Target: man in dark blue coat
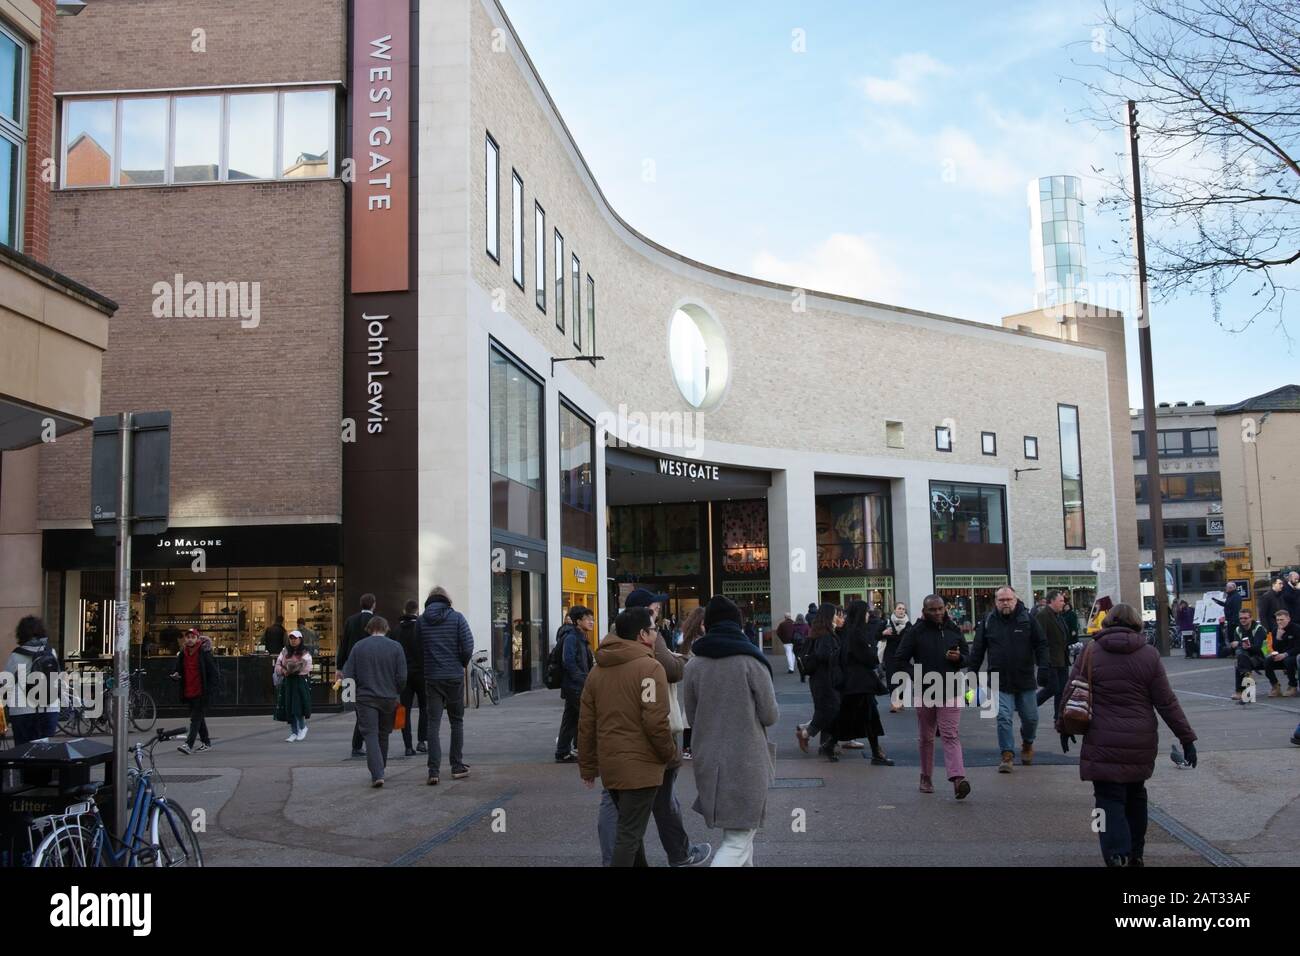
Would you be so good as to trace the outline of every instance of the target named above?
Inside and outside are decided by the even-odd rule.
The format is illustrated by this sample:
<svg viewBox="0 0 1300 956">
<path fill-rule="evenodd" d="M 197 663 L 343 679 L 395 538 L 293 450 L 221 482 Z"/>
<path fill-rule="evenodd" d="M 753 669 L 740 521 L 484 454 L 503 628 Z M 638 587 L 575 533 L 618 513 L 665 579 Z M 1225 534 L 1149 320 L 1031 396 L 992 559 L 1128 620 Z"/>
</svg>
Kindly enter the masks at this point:
<svg viewBox="0 0 1300 956">
<path fill-rule="evenodd" d="M 564 671 L 561 688 L 561 695 L 565 707 L 556 744 L 555 761 L 562 763 L 572 763 L 577 761 L 575 746 L 582 692 L 594 659 L 590 647 L 590 637 L 595 628 L 595 618 L 592 610 L 580 605 L 576 605 L 568 611 L 568 620 L 557 639 L 563 642 L 562 658 Z"/>
<path fill-rule="evenodd" d="M 453 779 L 468 777 L 470 768 L 463 759 L 464 674 L 474 652 L 474 640 L 465 616 L 452 608 L 449 594 L 441 587 L 434 587 L 427 598 L 419 624 L 419 633 L 424 656 L 424 669 L 429 710 L 427 732 L 429 746 L 428 759 L 428 785 L 438 785 L 441 759 L 440 731 L 442 712 L 446 710 L 451 728 L 450 757 Z"/>
</svg>

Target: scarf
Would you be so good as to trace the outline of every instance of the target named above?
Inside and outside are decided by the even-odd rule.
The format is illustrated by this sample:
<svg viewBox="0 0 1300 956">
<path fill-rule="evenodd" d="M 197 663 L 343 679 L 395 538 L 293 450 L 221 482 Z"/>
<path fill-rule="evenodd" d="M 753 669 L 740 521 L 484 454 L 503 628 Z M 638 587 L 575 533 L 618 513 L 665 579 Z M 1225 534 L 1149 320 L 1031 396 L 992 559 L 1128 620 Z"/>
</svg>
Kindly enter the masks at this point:
<svg viewBox="0 0 1300 956">
<path fill-rule="evenodd" d="M 909 622 L 907 615 L 899 617 L 892 613 L 889 619 L 889 625 L 893 627 L 895 631 L 895 637 Z"/>
<path fill-rule="evenodd" d="M 745 635 L 740 625 L 730 620 L 718 621 L 705 635 L 693 641 L 691 649 L 694 656 L 718 659 L 741 655 L 751 656 L 762 662 L 771 674 L 771 666 L 764 655 Z"/>
</svg>

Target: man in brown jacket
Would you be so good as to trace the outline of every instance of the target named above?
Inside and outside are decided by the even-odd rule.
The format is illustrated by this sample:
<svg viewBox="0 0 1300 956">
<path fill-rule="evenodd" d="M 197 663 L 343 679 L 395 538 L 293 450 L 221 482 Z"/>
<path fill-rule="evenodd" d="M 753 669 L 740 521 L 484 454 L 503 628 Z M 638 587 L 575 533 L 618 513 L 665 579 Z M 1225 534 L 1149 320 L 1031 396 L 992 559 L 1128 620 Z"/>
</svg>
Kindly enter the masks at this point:
<svg viewBox="0 0 1300 956">
<path fill-rule="evenodd" d="M 579 712 L 578 745 L 580 774 L 586 787 L 591 790 L 598 775 L 610 794 L 619 814 L 611 866 L 647 866 L 643 839 L 666 768 L 680 758 L 669 725 L 669 689 L 664 667 L 653 657 L 657 635 L 648 610 L 634 606 L 619 613 L 614 634 L 603 639 L 595 656 L 596 665 L 584 686 Z"/>
</svg>

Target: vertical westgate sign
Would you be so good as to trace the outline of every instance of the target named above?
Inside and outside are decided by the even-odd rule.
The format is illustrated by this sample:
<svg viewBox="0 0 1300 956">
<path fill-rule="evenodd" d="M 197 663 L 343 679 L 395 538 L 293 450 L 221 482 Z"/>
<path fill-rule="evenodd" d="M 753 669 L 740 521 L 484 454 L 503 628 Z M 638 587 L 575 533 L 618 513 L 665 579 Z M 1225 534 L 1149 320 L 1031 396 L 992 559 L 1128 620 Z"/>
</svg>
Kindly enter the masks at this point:
<svg viewBox="0 0 1300 956">
<path fill-rule="evenodd" d="M 406 291 L 409 287 L 408 248 L 408 214 L 410 166 L 410 0 L 355 0 L 352 87 L 353 105 L 352 157 L 355 163 L 351 210 L 351 292 L 356 293 Z"/>
</svg>

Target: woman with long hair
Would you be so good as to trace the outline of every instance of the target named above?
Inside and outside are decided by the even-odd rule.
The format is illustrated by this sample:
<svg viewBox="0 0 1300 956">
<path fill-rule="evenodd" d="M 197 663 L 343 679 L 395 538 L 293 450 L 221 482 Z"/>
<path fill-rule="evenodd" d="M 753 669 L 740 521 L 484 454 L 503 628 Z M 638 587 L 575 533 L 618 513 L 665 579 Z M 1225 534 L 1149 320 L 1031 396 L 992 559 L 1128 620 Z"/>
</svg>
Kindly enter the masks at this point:
<svg viewBox="0 0 1300 956">
<path fill-rule="evenodd" d="M 1152 776 L 1159 745 L 1157 712 L 1181 743 L 1187 764 L 1197 766 L 1196 737 L 1168 681 L 1158 650 L 1148 645 L 1142 632 L 1141 614 L 1129 604 L 1115 605 L 1104 617 L 1102 629 L 1074 663 L 1062 709 L 1066 712 L 1076 680 L 1090 686 L 1091 716 L 1080 754 L 1080 778 L 1093 783 L 1096 807 L 1103 812 L 1106 825 L 1099 832 L 1102 855 L 1107 867 L 1142 866 L 1148 817 L 1145 781 Z M 1066 752 L 1072 739 L 1058 716 L 1057 729 Z"/>
<path fill-rule="evenodd" d="M 792 642 L 796 666 L 800 672 L 800 683 L 805 683 L 807 678 L 802 666 L 804 645 L 810 634 L 810 625 L 803 614 L 796 615 L 792 637 Z"/>
<path fill-rule="evenodd" d="M 694 641 L 705 634 L 704 622 L 707 609 L 703 606 L 698 606 L 689 613 L 682 623 L 681 628 L 682 640 L 678 652 L 688 659 L 692 656 L 692 646 Z M 691 749 L 691 728 L 683 713 L 682 757 L 687 760 L 693 759 Z"/>
<path fill-rule="evenodd" d="M 843 686 L 840 711 L 833 734 L 838 741 L 850 741 L 865 736 L 870 743 L 872 764 L 890 766 L 894 763 L 884 753 L 878 740 L 885 733 L 874 697 L 883 690 L 877 675 L 878 660 L 877 645 L 883 622 L 877 617 L 874 621 L 869 616 L 869 607 L 865 601 L 857 600 L 850 604 L 842 638 Z"/>
<path fill-rule="evenodd" d="M 840 687 L 842 683 L 839 640 L 835 632 L 839 611 L 833 603 L 822 603 L 819 608 L 808 638 L 804 657 L 805 671 L 810 677 L 810 689 L 814 705 L 814 716 L 808 724 L 796 726 L 796 739 L 802 751 L 808 753 L 808 744 L 814 733 L 819 735 L 819 753 L 834 763 L 839 759 L 835 751 L 836 740 L 833 729 L 841 707 Z"/>
<path fill-rule="evenodd" d="M 291 731 L 287 742 L 299 741 L 306 737 L 311 710 L 310 676 L 312 667 L 312 657 L 305 647 L 301 631 L 295 630 L 289 633 L 285 647 L 280 652 L 274 664 L 274 673 L 280 681 L 277 691 L 274 719 L 288 723 Z"/>
<path fill-rule="evenodd" d="M 891 689 L 895 686 L 895 674 L 906 674 L 906 670 L 896 663 L 896 654 L 904 636 L 912 625 L 904 602 L 900 601 L 895 604 L 892 612 L 886 619 L 882 635 L 885 640 L 885 645 L 883 662 L 886 675 Z M 902 706 L 893 702 L 891 694 L 890 713 L 896 713 L 902 710 Z"/>
</svg>

